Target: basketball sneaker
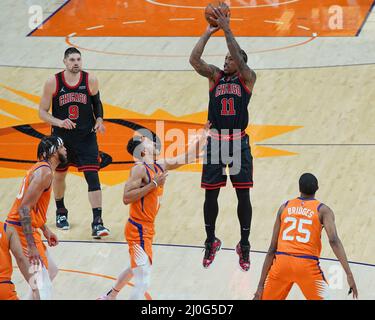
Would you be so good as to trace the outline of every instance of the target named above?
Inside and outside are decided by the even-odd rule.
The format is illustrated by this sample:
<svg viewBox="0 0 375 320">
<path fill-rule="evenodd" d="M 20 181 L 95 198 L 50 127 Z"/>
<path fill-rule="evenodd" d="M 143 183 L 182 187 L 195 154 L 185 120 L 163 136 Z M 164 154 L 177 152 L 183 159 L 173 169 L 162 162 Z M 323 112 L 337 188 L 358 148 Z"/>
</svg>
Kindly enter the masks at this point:
<svg viewBox="0 0 375 320">
<path fill-rule="evenodd" d="M 68 214 L 68 210 L 64 208 L 61 208 L 56 210 L 56 227 L 59 229 L 64 230 L 68 230 L 70 227 L 69 223 L 67 219 Z"/>
<path fill-rule="evenodd" d="M 208 268 L 212 263 L 213 262 L 217 252 L 220 250 L 222 242 L 217 238 L 214 238 L 216 239 L 212 242 L 205 242 L 205 252 L 203 260 L 203 266 L 204 268 Z"/>
<path fill-rule="evenodd" d="M 109 229 L 105 228 L 103 224 L 104 223 L 93 223 L 91 224 L 92 228 L 92 235 L 94 239 L 101 239 L 101 237 L 108 236 L 110 233 Z"/>
<path fill-rule="evenodd" d="M 249 259 L 250 251 L 250 245 L 241 245 L 239 242 L 236 247 L 236 253 L 238 254 L 239 258 L 239 264 L 242 271 L 248 271 L 250 268 L 250 257 Z"/>
</svg>

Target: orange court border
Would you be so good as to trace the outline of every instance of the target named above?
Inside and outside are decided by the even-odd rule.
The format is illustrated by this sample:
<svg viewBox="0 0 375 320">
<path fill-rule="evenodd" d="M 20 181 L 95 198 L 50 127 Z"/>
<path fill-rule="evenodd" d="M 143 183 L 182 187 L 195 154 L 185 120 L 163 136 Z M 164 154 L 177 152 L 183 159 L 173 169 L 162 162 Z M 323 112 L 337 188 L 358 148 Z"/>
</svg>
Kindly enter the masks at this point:
<svg viewBox="0 0 375 320">
<path fill-rule="evenodd" d="M 208 0 L 132 0 L 124 1 L 109 0 L 105 1 L 95 0 L 68 0 L 42 23 L 39 27 L 29 33 L 30 36 L 57 36 L 114 37 L 118 36 L 127 37 L 181 37 L 200 36 L 207 24 L 203 12 L 206 5 L 212 1 Z M 357 0 L 355 6 L 347 0 L 231 0 L 231 22 L 233 31 L 236 36 L 266 37 L 271 36 L 283 37 L 290 36 L 305 37 L 314 34 L 321 36 L 358 36 L 375 2 L 374 0 Z M 342 15 L 342 23 L 337 23 L 335 15 L 339 11 Z M 216 36 L 223 36 L 222 30 Z"/>
</svg>

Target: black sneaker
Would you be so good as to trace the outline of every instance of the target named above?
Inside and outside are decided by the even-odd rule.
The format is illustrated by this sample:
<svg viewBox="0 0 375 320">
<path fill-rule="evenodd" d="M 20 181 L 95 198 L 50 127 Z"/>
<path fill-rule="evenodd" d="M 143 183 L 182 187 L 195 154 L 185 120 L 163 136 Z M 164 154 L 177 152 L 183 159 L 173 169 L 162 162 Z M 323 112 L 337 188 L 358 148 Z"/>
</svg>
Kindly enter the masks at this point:
<svg viewBox="0 0 375 320">
<path fill-rule="evenodd" d="M 105 228 L 102 223 L 92 223 L 92 235 L 94 239 L 101 239 L 101 237 L 106 236 L 108 236 L 110 233 L 109 229 Z"/>
<path fill-rule="evenodd" d="M 216 239 L 212 242 L 205 242 L 205 252 L 203 260 L 203 266 L 204 268 L 208 268 L 211 265 L 215 258 L 217 252 L 220 250 L 222 243 L 218 238 L 214 238 Z"/>
<path fill-rule="evenodd" d="M 68 220 L 67 221 L 68 210 L 64 208 L 62 209 L 60 209 L 56 210 L 56 226 L 58 229 L 65 230 L 69 230 L 70 226 Z"/>
<path fill-rule="evenodd" d="M 248 271 L 250 268 L 250 256 L 249 258 L 250 252 L 250 245 L 241 245 L 239 242 L 236 247 L 236 253 L 238 254 L 239 258 L 239 265 L 242 271 Z"/>
</svg>

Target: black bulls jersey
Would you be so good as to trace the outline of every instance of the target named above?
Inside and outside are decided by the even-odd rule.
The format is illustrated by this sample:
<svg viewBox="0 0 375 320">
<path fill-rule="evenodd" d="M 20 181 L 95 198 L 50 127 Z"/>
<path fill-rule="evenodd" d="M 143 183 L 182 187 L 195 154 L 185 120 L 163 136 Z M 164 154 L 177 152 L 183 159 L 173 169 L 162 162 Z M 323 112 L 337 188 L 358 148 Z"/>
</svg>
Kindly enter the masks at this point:
<svg viewBox="0 0 375 320">
<path fill-rule="evenodd" d="M 68 130 L 61 128 L 53 127 L 53 132 L 57 134 L 63 134 L 68 132 L 72 134 L 86 135 L 91 132 L 95 124 L 95 120 L 93 112 L 92 103 L 90 92 L 88 85 L 88 73 L 83 71 L 80 74 L 80 79 L 75 86 L 71 86 L 66 83 L 64 76 L 64 71 L 63 71 L 55 75 L 57 84 L 56 91 L 53 96 L 52 103 L 52 115 L 57 118 L 63 120 L 68 118 L 72 121 L 76 123 L 76 129 Z"/>
<path fill-rule="evenodd" d="M 209 102 L 208 119 L 212 124 L 212 128 L 218 130 L 225 129 L 229 129 L 229 132 L 234 129 L 239 129 L 244 130 L 247 128 L 249 120 L 248 109 L 248 105 L 252 94 L 238 74 L 228 77 L 227 78 L 224 74 L 222 70 L 220 75 L 214 86 L 210 89 L 209 96 Z"/>
</svg>

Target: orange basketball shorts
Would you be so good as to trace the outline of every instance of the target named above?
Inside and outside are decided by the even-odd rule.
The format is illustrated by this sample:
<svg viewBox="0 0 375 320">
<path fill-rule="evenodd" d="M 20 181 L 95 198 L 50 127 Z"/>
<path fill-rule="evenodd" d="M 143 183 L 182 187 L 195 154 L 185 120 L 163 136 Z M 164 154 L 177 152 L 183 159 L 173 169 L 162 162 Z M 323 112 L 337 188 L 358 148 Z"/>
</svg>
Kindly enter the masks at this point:
<svg viewBox="0 0 375 320">
<path fill-rule="evenodd" d="M 48 260 L 46 254 L 46 247 L 42 241 L 41 235 L 35 228 L 33 234 L 34 241 L 38 250 L 39 254 L 46 269 L 48 269 Z M 28 254 L 28 250 L 27 241 L 25 236 L 21 225 L 20 222 L 16 222 L 10 221 L 5 221 L 10 224 L 16 230 L 18 235 L 25 255 L 27 256 Z"/>
<path fill-rule="evenodd" d="M 292 288 L 293 284 L 297 284 L 307 300 L 321 300 L 328 299 L 328 284 L 319 265 L 319 258 L 312 256 L 292 255 L 287 253 L 277 252 L 275 258 L 267 276 L 262 297 L 263 300 L 284 300 L 287 296 Z"/>
<path fill-rule="evenodd" d="M 152 265 L 152 247 L 153 237 L 155 233 L 154 230 L 154 224 L 146 222 L 137 222 L 130 218 L 129 218 L 125 226 L 125 238 L 128 244 L 131 266 L 133 268 L 144 264 L 144 261 L 147 255 L 149 261 Z"/>
<path fill-rule="evenodd" d="M 0 300 L 19 300 L 19 299 L 16 292 L 14 284 L 9 280 L 1 281 L 0 279 Z"/>
</svg>

